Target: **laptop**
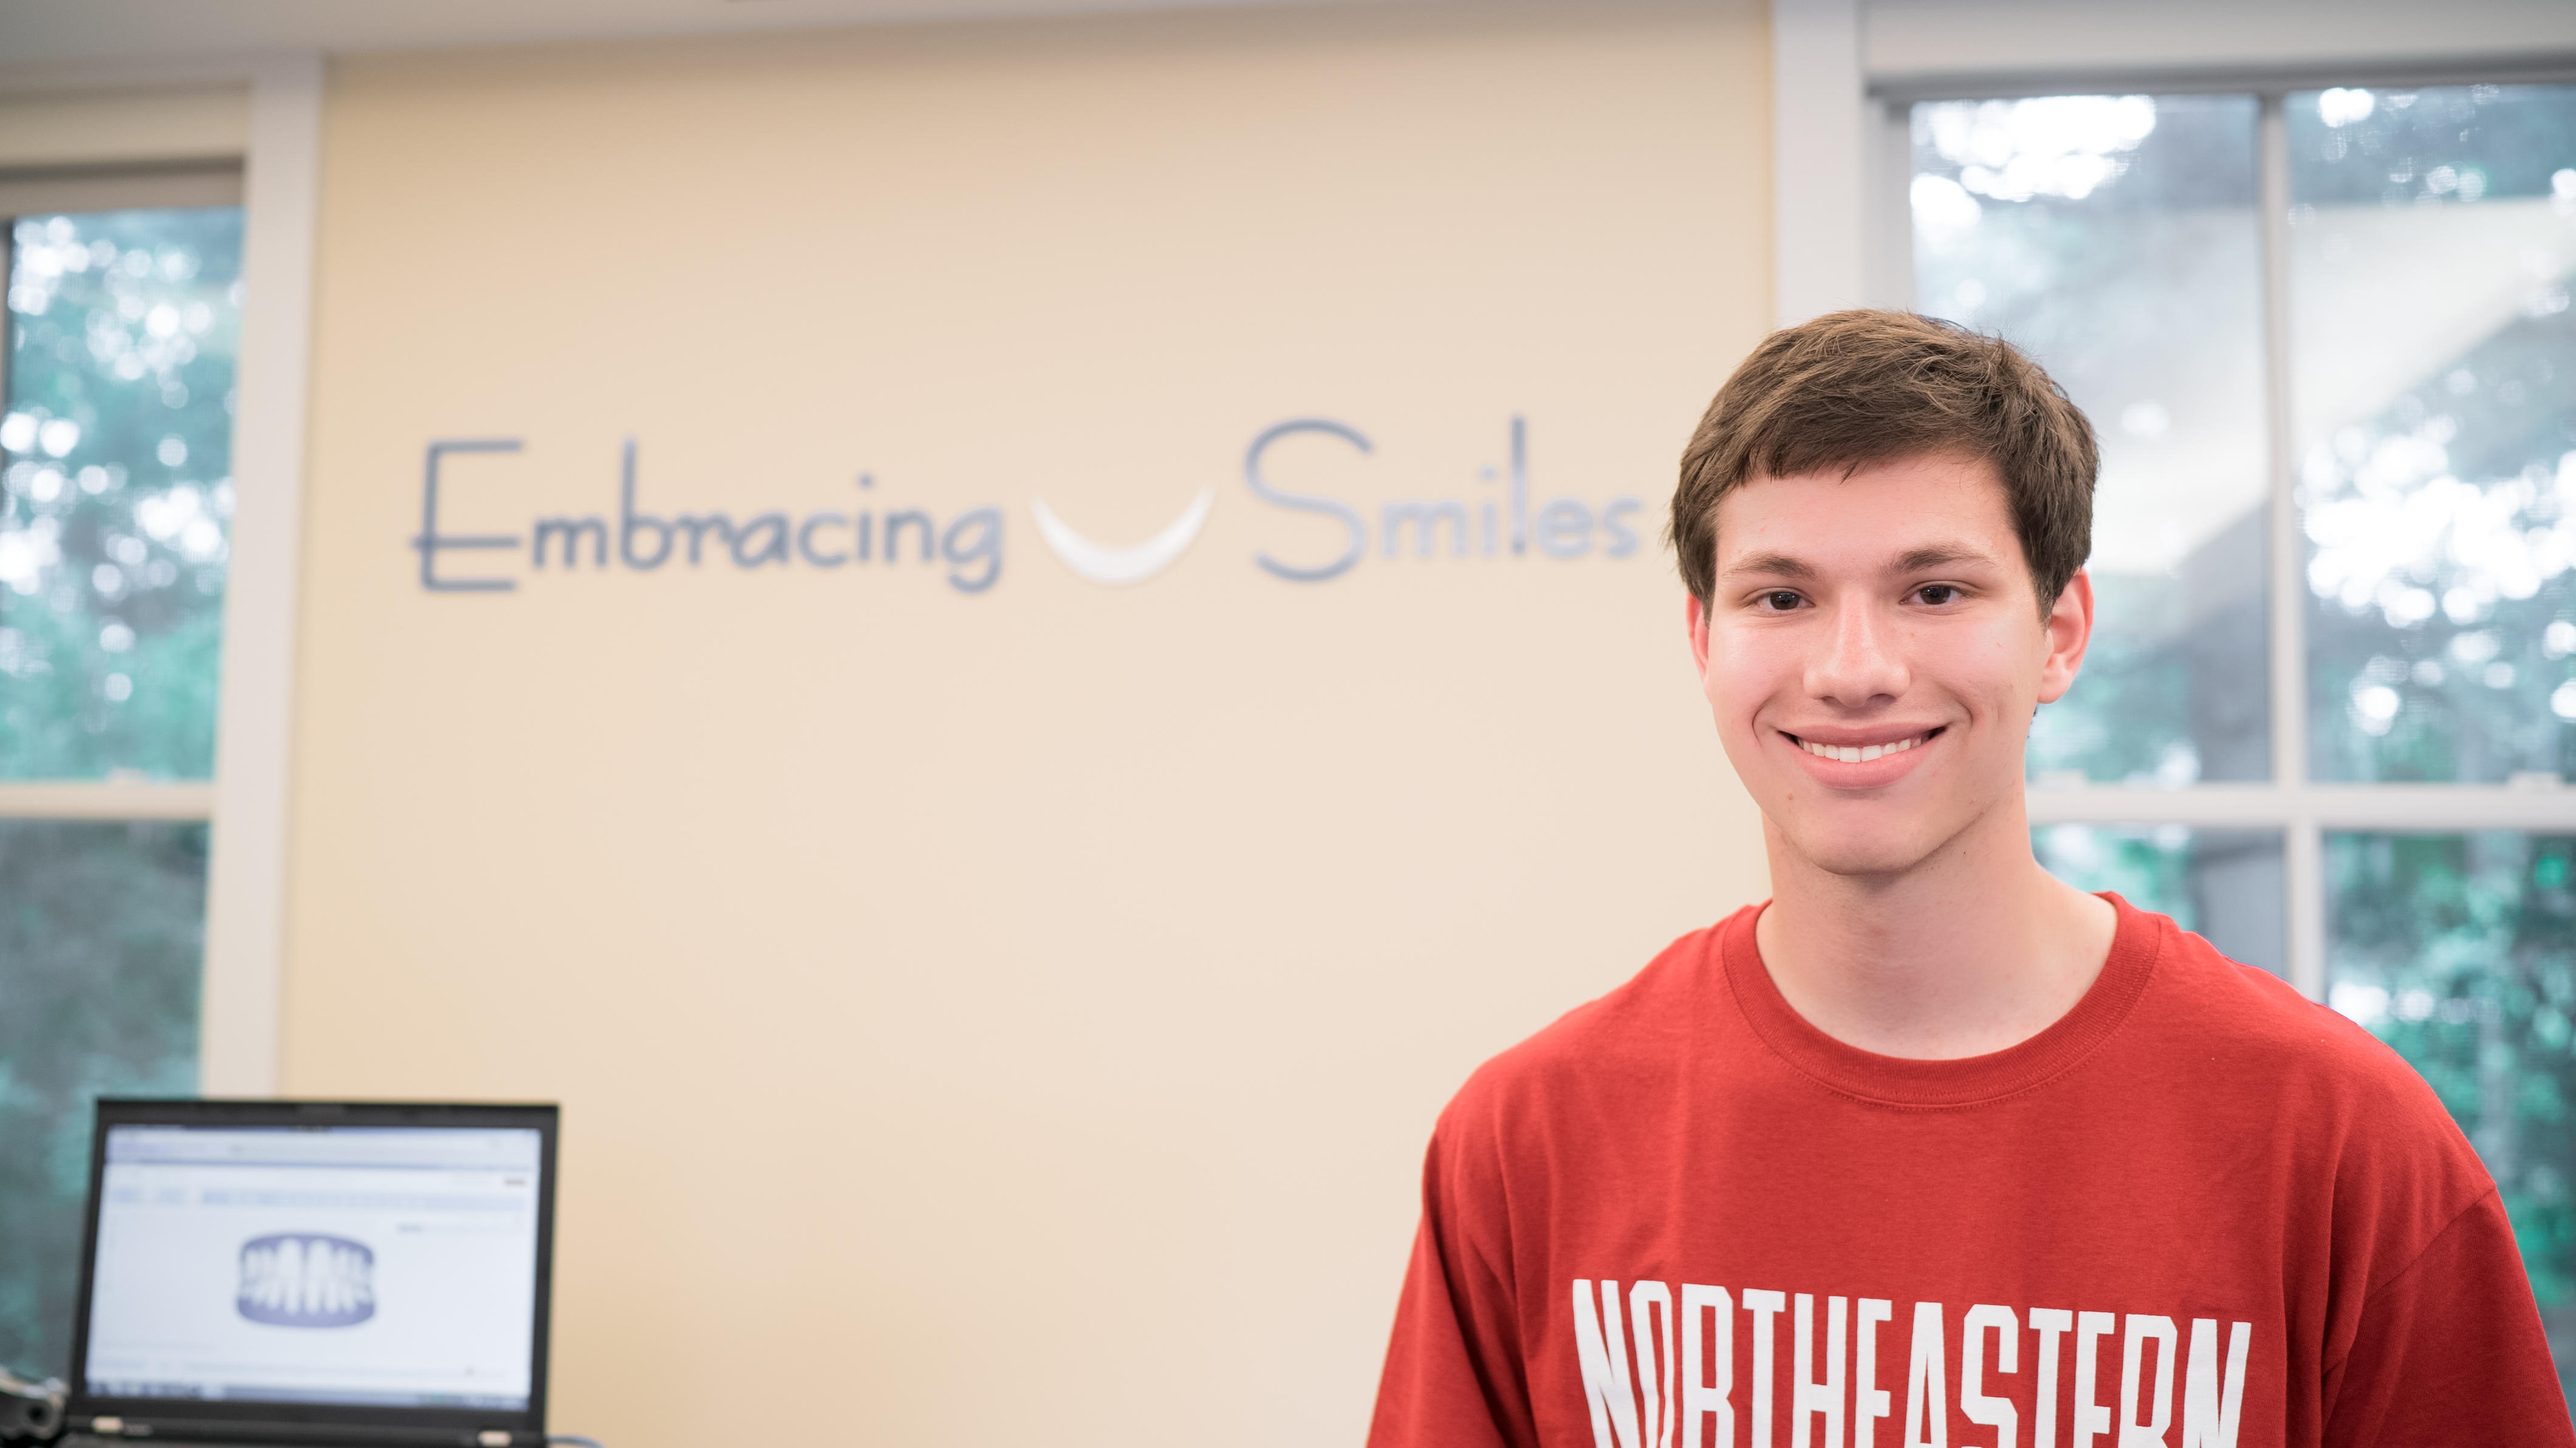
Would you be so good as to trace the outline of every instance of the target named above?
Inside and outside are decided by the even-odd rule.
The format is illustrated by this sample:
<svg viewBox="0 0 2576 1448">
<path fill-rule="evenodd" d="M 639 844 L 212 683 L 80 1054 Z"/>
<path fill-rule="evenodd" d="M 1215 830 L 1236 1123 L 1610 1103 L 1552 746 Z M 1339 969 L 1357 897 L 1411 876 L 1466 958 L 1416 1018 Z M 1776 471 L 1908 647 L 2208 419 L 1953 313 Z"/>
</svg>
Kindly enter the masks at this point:
<svg viewBox="0 0 2576 1448">
<path fill-rule="evenodd" d="M 282 1448 L 395 1448 L 408 1444 L 502 1448 L 543 1443 L 557 1108 L 551 1105 L 446 1105 L 107 1099 L 98 1103 L 65 1422 L 78 1441 L 278 1445 Z"/>
</svg>

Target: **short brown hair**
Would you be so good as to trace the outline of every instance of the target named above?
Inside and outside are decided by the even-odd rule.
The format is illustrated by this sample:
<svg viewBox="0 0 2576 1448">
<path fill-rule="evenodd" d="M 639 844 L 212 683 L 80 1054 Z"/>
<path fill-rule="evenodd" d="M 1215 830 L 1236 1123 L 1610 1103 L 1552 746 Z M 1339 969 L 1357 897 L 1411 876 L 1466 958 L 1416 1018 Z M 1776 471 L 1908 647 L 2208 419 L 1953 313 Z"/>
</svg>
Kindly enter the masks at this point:
<svg viewBox="0 0 2576 1448">
<path fill-rule="evenodd" d="M 2098 452 L 2091 424 L 2038 365 L 2012 345 L 1949 322 L 1898 311 L 1850 310 L 1825 315 L 1766 337 L 1717 392 L 1683 455 L 1667 533 L 1686 584 L 1705 607 L 1714 587 L 1716 509 L 1725 495 L 1755 478 L 1788 476 L 1930 454 L 1957 454 L 1989 462 L 2001 480 L 2044 614 L 2089 555 Z"/>
</svg>

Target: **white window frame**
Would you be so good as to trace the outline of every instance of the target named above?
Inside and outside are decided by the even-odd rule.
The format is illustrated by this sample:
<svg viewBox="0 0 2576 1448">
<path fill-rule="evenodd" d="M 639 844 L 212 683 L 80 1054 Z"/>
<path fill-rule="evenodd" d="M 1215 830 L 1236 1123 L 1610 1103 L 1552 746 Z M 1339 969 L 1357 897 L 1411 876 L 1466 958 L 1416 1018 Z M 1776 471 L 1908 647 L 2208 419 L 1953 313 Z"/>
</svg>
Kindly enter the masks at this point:
<svg viewBox="0 0 2576 1448">
<path fill-rule="evenodd" d="M 0 781 L 0 818 L 205 820 L 211 827 L 199 1053 L 200 1090 L 208 1095 L 265 1096 L 277 1090 L 280 1040 L 279 1006 L 289 878 L 291 755 L 312 281 L 324 67 L 318 53 L 297 52 L 227 62 L 0 75 L 0 114 L 62 98 L 114 115 L 123 96 L 149 101 L 192 90 L 233 87 L 247 91 L 247 126 L 208 142 L 205 126 L 186 123 L 164 136 L 119 137 L 120 152 L 102 156 L 80 128 L 4 149 L 12 173 L 58 171 L 67 188 L 138 163 L 236 161 L 241 168 L 245 294 L 232 445 L 236 502 L 230 533 L 213 780 L 188 782 Z"/>
<path fill-rule="evenodd" d="M 1910 109 L 1917 102 L 2065 94 L 2220 93 L 2255 96 L 2260 103 L 2259 162 L 2262 234 L 2270 550 L 2269 630 L 2272 781 L 2161 789 L 2112 784 L 2030 786 L 2027 795 L 2031 824 L 2156 825 L 2279 831 L 2283 839 L 2289 979 L 2312 999 L 2326 997 L 2328 926 L 2321 840 L 2330 829 L 2444 834 L 2488 829 L 2576 834 L 2576 790 L 2544 778 L 2494 785 L 2320 783 L 2309 778 L 2304 622 L 2308 605 L 2290 408 L 2287 287 L 2289 149 L 2283 104 L 2287 94 L 2337 85 L 2400 88 L 2479 83 L 2576 83 L 2576 57 L 2317 63 L 2260 68 L 2058 69 L 1866 79 L 1861 64 L 1860 8 L 1855 0 L 1777 0 L 1774 26 L 1776 301 L 1783 326 L 1843 305 L 1912 306 Z"/>
</svg>

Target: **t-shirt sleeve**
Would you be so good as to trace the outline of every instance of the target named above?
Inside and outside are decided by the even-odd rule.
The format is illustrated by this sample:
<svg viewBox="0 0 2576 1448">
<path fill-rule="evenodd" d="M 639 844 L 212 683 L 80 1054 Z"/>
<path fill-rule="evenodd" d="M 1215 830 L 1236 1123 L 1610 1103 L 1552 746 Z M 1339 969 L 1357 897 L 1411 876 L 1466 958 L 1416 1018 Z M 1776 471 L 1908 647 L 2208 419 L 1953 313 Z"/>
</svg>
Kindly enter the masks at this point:
<svg viewBox="0 0 2576 1448">
<path fill-rule="evenodd" d="M 1514 1294 L 1504 1271 L 1499 1270 L 1499 1183 L 1464 1159 L 1446 1122 L 1429 1150 L 1424 1173 L 1423 1208 L 1388 1350 L 1369 1437 L 1369 1448 L 1535 1448 L 1536 1437 L 1519 1346 Z"/>
<path fill-rule="evenodd" d="M 2576 1444 L 2566 1403 L 2507 1216 L 2492 1189 L 2445 1227 L 2416 1259 L 2367 1294 L 2349 1354 L 2327 1370 L 2324 1387 L 2329 1416 L 2325 1442 L 2333 1448 L 2407 1448 L 2412 1445 L 2507 1444 L 2554 1448 Z"/>
</svg>

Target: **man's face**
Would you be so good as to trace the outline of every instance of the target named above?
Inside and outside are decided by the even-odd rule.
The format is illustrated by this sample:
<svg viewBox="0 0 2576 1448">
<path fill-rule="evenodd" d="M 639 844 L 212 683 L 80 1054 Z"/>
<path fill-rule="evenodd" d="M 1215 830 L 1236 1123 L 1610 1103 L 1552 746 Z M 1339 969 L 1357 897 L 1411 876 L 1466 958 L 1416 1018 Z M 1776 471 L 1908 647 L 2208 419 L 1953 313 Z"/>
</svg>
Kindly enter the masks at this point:
<svg viewBox="0 0 2576 1448">
<path fill-rule="evenodd" d="M 1913 868 L 2020 792 L 2027 730 L 2036 705 L 2059 698 L 2073 680 L 2089 637 L 2090 581 L 2079 572 L 2044 619 L 1998 476 L 1984 461 L 1927 455 L 1820 474 L 1758 479 L 1728 494 L 1717 510 L 1712 601 L 1689 609 L 1693 649 L 1726 753 L 1783 846 L 1835 875 L 1894 875 Z"/>
</svg>

